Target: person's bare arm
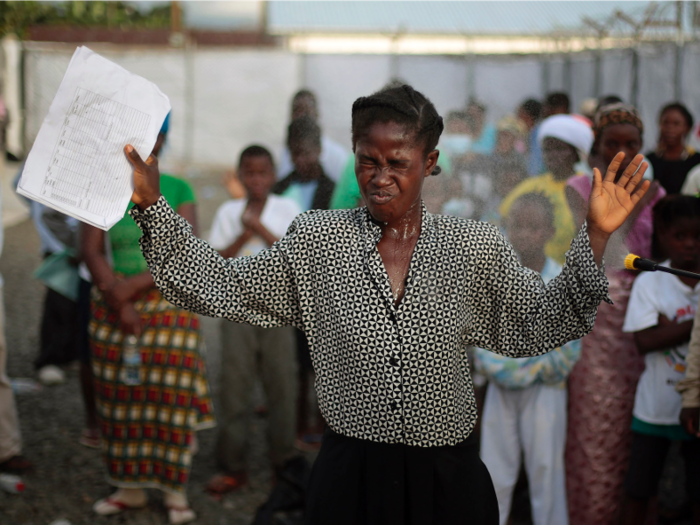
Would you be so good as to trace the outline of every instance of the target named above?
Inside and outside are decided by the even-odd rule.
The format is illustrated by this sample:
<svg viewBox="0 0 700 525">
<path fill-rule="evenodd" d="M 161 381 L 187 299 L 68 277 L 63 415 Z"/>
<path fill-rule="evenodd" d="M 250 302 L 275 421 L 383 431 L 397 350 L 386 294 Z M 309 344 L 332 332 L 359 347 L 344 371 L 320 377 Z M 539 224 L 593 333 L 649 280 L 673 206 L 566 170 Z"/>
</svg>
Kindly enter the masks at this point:
<svg viewBox="0 0 700 525">
<path fill-rule="evenodd" d="M 226 258 L 231 258 L 236 257 L 244 245 L 253 237 L 254 233 L 250 229 L 246 228 L 236 239 L 231 245 L 226 248 L 222 250 L 217 250 L 221 255 Z"/>
<path fill-rule="evenodd" d="M 230 246 L 223 250 L 218 250 L 221 255 L 226 258 L 231 258 L 236 257 L 242 248 L 253 236 L 257 235 L 262 238 L 269 248 L 280 239 L 270 232 L 262 223 L 258 214 L 254 213 L 250 208 L 246 208 L 241 217 L 241 222 L 244 228 L 242 232 Z"/>
<path fill-rule="evenodd" d="M 280 239 L 271 233 L 262 223 L 259 215 L 256 214 L 249 210 L 246 210 L 241 217 L 241 221 L 244 227 L 261 237 L 269 248 Z"/>
<path fill-rule="evenodd" d="M 648 204 L 656 195 L 660 186 L 658 181 L 653 181 L 642 198 L 625 220 L 618 230 L 614 232 L 614 235 L 620 238 L 622 243 L 633 227 L 639 215 Z M 565 194 L 569 207 L 572 212 L 577 228 L 580 228 L 586 218 L 588 210 L 588 204 L 575 189 L 570 186 L 566 186 L 565 190 Z"/>
<path fill-rule="evenodd" d="M 659 323 L 655 326 L 634 333 L 634 339 L 638 349 L 639 353 L 643 355 L 655 351 L 682 344 L 689 341 L 693 325 L 693 320 L 676 323 L 670 320 L 663 315 L 659 315 Z"/>
<path fill-rule="evenodd" d="M 81 255 L 91 274 L 93 284 L 104 294 L 117 284 L 118 279 L 114 274 L 104 252 L 105 238 L 105 234 L 102 230 L 86 224 L 82 224 L 81 247 Z M 112 304 L 108 299 L 111 307 L 118 307 L 117 303 Z"/>
<path fill-rule="evenodd" d="M 693 435 L 696 437 L 700 438 L 700 407 L 683 407 L 681 411 L 679 419 L 681 424 L 688 434 Z"/>
<path fill-rule="evenodd" d="M 594 169 L 594 177 L 587 215 L 587 231 L 596 264 L 601 267 L 606 247 L 611 235 L 622 225 L 648 190 L 651 182 L 641 180 L 648 166 L 641 155 L 637 155 L 625 170 L 619 180 L 615 182 L 617 172 L 624 157 L 624 153 L 620 152 L 615 157 L 608 168 L 604 179 L 598 169 Z"/>
<path fill-rule="evenodd" d="M 97 228 L 83 224 L 81 239 L 81 255 L 91 274 L 93 283 L 101 292 L 109 307 L 119 315 L 121 330 L 129 334 L 140 334 L 142 329 L 141 319 L 133 304 L 132 297 L 145 290 L 153 287 L 153 279 L 148 271 L 125 280 L 119 279 L 114 273 L 104 253 L 105 233 Z"/>
</svg>

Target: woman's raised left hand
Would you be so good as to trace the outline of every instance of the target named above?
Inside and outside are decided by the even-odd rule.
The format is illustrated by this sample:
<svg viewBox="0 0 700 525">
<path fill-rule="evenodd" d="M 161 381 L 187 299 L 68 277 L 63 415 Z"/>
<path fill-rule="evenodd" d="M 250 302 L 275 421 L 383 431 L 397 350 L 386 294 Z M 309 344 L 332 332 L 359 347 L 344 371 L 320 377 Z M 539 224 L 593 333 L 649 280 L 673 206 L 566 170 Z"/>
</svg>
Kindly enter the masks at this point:
<svg viewBox="0 0 700 525">
<path fill-rule="evenodd" d="M 616 176 L 621 163 L 625 156 L 622 151 L 614 157 L 608 168 L 604 178 L 598 169 L 594 169 L 594 176 L 587 217 L 589 235 L 599 235 L 608 237 L 623 224 L 636 205 L 646 193 L 650 185 L 650 181 L 641 181 L 648 166 L 641 155 L 637 155 L 628 166 L 616 182 Z"/>
</svg>

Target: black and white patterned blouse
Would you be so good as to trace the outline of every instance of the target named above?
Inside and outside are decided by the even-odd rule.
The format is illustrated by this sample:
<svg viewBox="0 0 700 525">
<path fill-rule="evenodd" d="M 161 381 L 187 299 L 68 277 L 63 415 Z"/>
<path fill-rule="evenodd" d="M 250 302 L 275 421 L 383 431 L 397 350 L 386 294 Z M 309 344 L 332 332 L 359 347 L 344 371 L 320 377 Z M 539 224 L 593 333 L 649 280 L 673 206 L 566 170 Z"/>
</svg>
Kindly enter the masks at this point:
<svg viewBox="0 0 700 525">
<path fill-rule="evenodd" d="M 521 267 L 511 246 L 493 225 L 423 211 L 421 232 L 411 260 L 404 299 L 395 307 L 389 280 L 377 248 L 382 232 L 364 207 L 352 210 L 310 211 L 297 217 L 282 240 L 256 256 L 225 260 L 205 242 L 193 236 L 190 226 L 162 199 L 143 212 L 134 206 L 132 216 L 145 233 L 139 242 L 159 290 L 174 304 L 202 314 L 265 327 L 292 325 L 306 332 L 316 373 L 316 386 L 321 412 L 333 431 L 347 436 L 376 441 L 428 447 L 455 444 L 464 440 L 474 428 L 477 414 L 465 348 L 472 344 L 511 357 L 539 355 L 591 331 L 600 300 L 608 300 L 605 273 L 597 268 L 584 227 L 573 242 L 561 275 L 545 286 L 537 273 Z"/>
</svg>

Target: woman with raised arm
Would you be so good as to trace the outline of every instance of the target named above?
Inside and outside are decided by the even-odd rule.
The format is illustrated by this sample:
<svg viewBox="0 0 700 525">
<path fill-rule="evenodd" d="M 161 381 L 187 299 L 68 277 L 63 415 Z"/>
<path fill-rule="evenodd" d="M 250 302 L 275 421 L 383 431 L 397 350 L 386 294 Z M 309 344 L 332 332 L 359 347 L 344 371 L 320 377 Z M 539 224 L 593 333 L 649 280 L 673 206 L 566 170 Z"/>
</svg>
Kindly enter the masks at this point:
<svg viewBox="0 0 700 525">
<path fill-rule="evenodd" d="M 197 237 L 160 195 L 157 161 L 153 156 L 144 162 L 130 145 L 124 150 L 135 168 L 132 216 L 144 233 L 140 242 L 157 286 L 171 302 L 200 313 L 263 326 L 295 325 L 307 334 L 316 375 L 316 390 L 327 428 L 308 488 L 306 522 L 310 524 L 361 524 L 498 523 L 498 508 L 493 486 L 472 434 L 477 412 L 465 349 L 472 344 L 511 357 L 538 355 L 591 331 L 600 300 L 607 300 L 607 281 L 601 267 L 608 237 L 621 225 L 649 186 L 641 183 L 640 155 L 617 181 L 613 183 L 623 155 L 617 156 L 603 179 L 597 171 L 587 221 L 574 240 L 561 274 L 545 286 L 538 274 L 521 266 L 514 252 L 495 227 L 484 223 L 427 213 L 420 199 L 423 180 L 435 173 L 439 153 L 435 148 L 444 125 L 431 102 L 408 85 L 383 90 L 354 102 L 352 110 L 352 136 L 358 181 L 366 206 L 351 210 L 311 211 L 297 217 L 284 238 L 256 256 L 226 260 Z"/>
</svg>

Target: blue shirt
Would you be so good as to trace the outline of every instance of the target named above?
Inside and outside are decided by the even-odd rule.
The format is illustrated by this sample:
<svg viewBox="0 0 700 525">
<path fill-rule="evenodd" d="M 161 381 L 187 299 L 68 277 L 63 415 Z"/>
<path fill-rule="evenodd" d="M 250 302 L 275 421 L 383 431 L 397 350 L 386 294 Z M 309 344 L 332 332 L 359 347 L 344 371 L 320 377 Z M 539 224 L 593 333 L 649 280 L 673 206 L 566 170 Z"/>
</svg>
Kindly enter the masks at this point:
<svg viewBox="0 0 700 525">
<path fill-rule="evenodd" d="M 318 186 L 318 180 L 306 182 L 293 182 L 283 194 L 283 196 L 293 199 L 297 204 L 301 208 L 302 212 L 311 210 L 314 196 Z"/>
<path fill-rule="evenodd" d="M 529 140 L 529 150 L 527 166 L 529 176 L 536 176 L 541 174 L 544 172 L 545 168 L 543 163 L 541 149 L 538 142 L 537 137 L 540 125 L 538 123 L 530 132 L 528 142 Z"/>
</svg>

